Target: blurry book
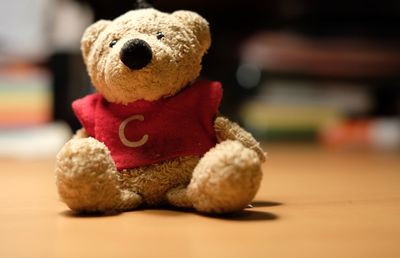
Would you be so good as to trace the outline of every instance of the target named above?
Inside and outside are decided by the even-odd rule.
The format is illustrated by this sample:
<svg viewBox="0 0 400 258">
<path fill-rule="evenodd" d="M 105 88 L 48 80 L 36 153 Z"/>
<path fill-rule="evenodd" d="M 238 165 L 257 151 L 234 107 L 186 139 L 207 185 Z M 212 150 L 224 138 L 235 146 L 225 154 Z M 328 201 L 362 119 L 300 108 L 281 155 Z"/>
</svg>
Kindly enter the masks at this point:
<svg viewBox="0 0 400 258">
<path fill-rule="evenodd" d="M 52 122 L 52 102 L 51 79 L 49 73 L 41 68 L 27 64 L 18 64 L 0 68 L 0 157 L 15 158 L 36 158 L 53 157 L 71 135 L 68 125 L 61 123 L 56 123 Z"/>
<path fill-rule="evenodd" d="M 400 119 L 394 118 L 377 118 L 373 119 L 347 119 L 325 124 L 319 131 L 319 141 L 325 146 L 335 149 L 363 149 L 367 148 L 371 149 L 388 150 L 400 150 Z"/>
<path fill-rule="evenodd" d="M 0 128 L 8 128 L 25 127 L 42 124 L 51 121 L 52 115 L 52 97 L 50 77 L 47 71 L 27 64 L 20 64 L 0 68 Z"/>
<path fill-rule="evenodd" d="M 246 128 L 259 137 L 266 139 L 287 140 L 312 140 L 317 139 L 319 129 L 325 124 L 340 120 L 344 117 L 351 115 L 356 115 L 365 114 L 370 109 L 371 101 L 364 87 L 360 87 L 360 85 L 353 85 L 330 82 L 311 81 L 282 79 L 266 80 L 260 87 L 259 94 L 254 98 L 248 101 L 241 107 L 240 116 Z"/>
<path fill-rule="evenodd" d="M 315 139 L 319 127 L 323 124 L 340 118 L 340 113 L 335 109 L 327 107 L 319 107 L 308 105 L 297 106 L 270 104 L 257 100 L 251 100 L 244 105 L 240 113 L 241 118 L 246 128 L 258 137 L 271 140 L 311 140 Z"/>
</svg>

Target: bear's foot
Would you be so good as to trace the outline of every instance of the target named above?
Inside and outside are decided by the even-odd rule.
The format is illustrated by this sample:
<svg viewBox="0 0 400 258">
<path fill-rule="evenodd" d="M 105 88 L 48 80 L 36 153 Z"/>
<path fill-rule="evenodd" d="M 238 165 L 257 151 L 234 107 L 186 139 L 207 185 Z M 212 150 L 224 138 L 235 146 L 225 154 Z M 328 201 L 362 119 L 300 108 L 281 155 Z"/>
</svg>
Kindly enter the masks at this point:
<svg viewBox="0 0 400 258">
<path fill-rule="evenodd" d="M 115 165 L 106 146 L 102 143 L 92 138 L 84 138 L 80 139 L 73 139 L 66 143 L 57 155 L 56 172 L 56 176 L 58 191 L 62 201 L 66 203 L 69 208 L 75 211 L 82 212 L 98 212 L 133 209 L 141 203 L 141 197 L 135 193 L 125 190 L 120 189 L 118 183 Z"/>
<path fill-rule="evenodd" d="M 238 141 L 227 140 L 219 144 L 204 155 L 194 170 L 192 179 L 188 187 L 187 193 L 195 209 L 201 212 L 208 213 L 227 213 L 239 211 L 246 207 L 254 197 L 259 187 L 262 176 L 260 160 L 256 152 L 245 147 Z"/>
<path fill-rule="evenodd" d="M 191 208 L 193 207 L 192 202 L 189 198 L 187 194 L 187 190 L 186 186 L 182 186 L 184 185 L 180 186 L 179 186 L 168 191 L 166 196 L 168 203 L 176 207 L 183 208 Z"/>
</svg>

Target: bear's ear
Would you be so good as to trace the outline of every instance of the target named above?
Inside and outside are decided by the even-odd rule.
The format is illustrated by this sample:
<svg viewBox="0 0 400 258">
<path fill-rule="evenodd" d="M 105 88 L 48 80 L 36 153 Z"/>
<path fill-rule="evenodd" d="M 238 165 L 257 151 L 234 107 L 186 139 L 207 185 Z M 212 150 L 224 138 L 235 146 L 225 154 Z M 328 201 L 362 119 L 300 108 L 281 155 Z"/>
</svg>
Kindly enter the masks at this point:
<svg viewBox="0 0 400 258">
<path fill-rule="evenodd" d="M 210 46 L 211 42 L 211 36 L 208 23 L 205 19 L 195 12 L 189 11 L 179 10 L 181 11 L 176 11 L 172 13 L 172 15 L 179 19 L 182 22 L 189 28 L 193 31 L 197 38 L 200 43 L 201 49 L 204 53 L 207 51 Z"/>
<path fill-rule="evenodd" d="M 105 20 L 100 20 L 95 23 L 89 26 L 85 31 L 81 40 L 81 49 L 84 60 L 86 62 L 88 56 L 91 48 L 93 44 L 96 40 L 101 32 L 111 23 L 111 21 Z"/>
</svg>

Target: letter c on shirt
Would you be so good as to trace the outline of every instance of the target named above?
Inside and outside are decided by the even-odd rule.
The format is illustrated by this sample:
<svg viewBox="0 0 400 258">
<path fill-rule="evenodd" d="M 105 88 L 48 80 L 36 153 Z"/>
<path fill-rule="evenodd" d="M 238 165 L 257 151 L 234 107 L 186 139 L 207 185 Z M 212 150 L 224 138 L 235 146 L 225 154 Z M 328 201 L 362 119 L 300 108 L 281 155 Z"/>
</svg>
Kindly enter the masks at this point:
<svg viewBox="0 0 400 258">
<path fill-rule="evenodd" d="M 129 117 L 122 122 L 119 127 L 119 136 L 121 141 L 125 146 L 134 148 L 135 147 L 139 147 L 145 144 L 149 138 L 147 134 L 144 135 L 140 140 L 136 141 L 131 141 L 126 138 L 125 132 L 125 128 L 129 122 L 134 121 L 132 120 L 144 121 L 144 116 L 142 115 L 134 115 Z"/>
</svg>

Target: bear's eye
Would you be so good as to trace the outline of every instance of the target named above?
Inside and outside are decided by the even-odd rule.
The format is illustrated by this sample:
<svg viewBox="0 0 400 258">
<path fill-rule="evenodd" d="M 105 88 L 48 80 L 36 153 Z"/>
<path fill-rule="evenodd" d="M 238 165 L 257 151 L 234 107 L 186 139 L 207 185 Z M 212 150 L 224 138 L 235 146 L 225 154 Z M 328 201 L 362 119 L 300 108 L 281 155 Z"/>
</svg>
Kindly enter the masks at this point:
<svg viewBox="0 0 400 258">
<path fill-rule="evenodd" d="M 157 39 L 160 40 L 166 36 L 161 32 L 157 32 L 156 35 Z"/>
<path fill-rule="evenodd" d="M 110 49 L 111 48 L 119 41 L 115 39 L 111 41 L 109 45 Z"/>
</svg>

